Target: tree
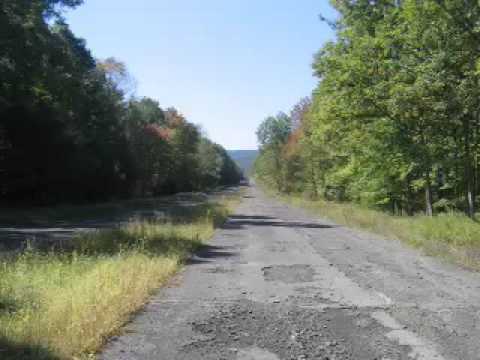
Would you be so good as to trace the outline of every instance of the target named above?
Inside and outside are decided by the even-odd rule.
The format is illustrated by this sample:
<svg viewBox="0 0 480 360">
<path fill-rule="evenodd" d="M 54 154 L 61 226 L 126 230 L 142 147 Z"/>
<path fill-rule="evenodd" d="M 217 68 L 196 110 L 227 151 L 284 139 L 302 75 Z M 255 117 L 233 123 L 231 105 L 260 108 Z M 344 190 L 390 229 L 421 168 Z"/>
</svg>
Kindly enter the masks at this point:
<svg viewBox="0 0 480 360">
<path fill-rule="evenodd" d="M 288 140 L 291 130 L 291 120 L 289 116 L 284 113 L 280 113 L 276 116 L 266 118 L 261 124 L 258 129 L 257 134 L 258 141 L 261 146 L 261 153 L 265 155 L 263 157 L 270 166 L 269 172 L 273 177 L 277 189 L 282 191 L 285 184 L 283 177 L 281 159 L 282 153 L 282 149 Z"/>
<path fill-rule="evenodd" d="M 62 16 L 63 8 L 80 6 L 81 0 L 0 1 L 0 42 L 2 46 L 0 59 L 0 202 L 12 204 L 48 204 L 66 201 L 93 201 L 136 194 L 144 196 L 169 192 L 195 189 L 200 171 L 198 161 L 200 135 L 198 129 L 175 110 L 169 109 L 164 112 L 154 99 L 134 97 L 134 81 L 124 63 L 112 57 L 99 61 L 93 57 L 84 40 L 75 36 Z M 229 163 L 217 148 L 215 162 L 221 157 L 224 164 Z"/>
<path fill-rule="evenodd" d="M 99 71 L 103 72 L 110 84 L 114 87 L 126 97 L 132 97 L 136 89 L 136 82 L 132 75 L 128 71 L 126 64 L 118 60 L 113 57 L 109 57 L 104 60 L 97 60 L 96 65 Z M 143 99 L 147 101 L 149 100 Z"/>
<path fill-rule="evenodd" d="M 259 138 L 263 152 L 257 164 L 257 172 L 264 177 L 279 177 L 279 165 L 284 167 L 283 190 L 312 188 L 315 195 L 319 188 L 325 197 L 358 202 L 400 213 L 412 214 L 422 207 L 427 215 L 446 207 L 462 209 L 472 218 L 475 213 L 475 195 L 478 191 L 479 113 L 479 80 L 478 76 L 480 5 L 473 1 L 445 0 L 418 1 L 414 0 L 344 1 L 330 1 L 339 13 L 338 20 L 328 23 L 336 32 L 336 40 L 324 45 L 315 57 L 313 69 L 320 81 L 313 94 L 311 105 L 302 107 L 302 101 L 292 113 L 293 129 L 287 142 L 275 140 L 275 121 L 264 122 L 259 129 Z"/>
</svg>

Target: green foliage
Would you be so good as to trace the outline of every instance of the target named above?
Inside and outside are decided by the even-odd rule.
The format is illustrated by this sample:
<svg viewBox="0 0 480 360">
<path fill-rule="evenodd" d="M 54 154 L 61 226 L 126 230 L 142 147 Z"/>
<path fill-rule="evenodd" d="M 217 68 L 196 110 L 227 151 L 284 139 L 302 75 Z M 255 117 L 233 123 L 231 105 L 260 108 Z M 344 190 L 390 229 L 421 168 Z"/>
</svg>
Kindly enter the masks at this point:
<svg viewBox="0 0 480 360">
<path fill-rule="evenodd" d="M 258 129 L 257 134 L 258 140 L 261 146 L 280 146 L 287 141 L 289 135 L 291 130 L 291 120 L 288 115 L 283 113 L 279 113 L 276 117 L 269 117 L 262 122 Z"/>
<path fill-rule="evenodd" d="M 264 168 L 264 173 L 271 175 L 274 184 L 279 190 L 283 190 L 285 183 L 281 165 L 282 149 L 288 138 L 292 128 L 291 123 L 291 118 L 287 115 L 283 113 L 279 113 L 276 117 L 271 116 L 265 119 L 259 127 L 257 133 L 258 141 L 261 146 L 260 153 L 261 155 L 256 165 L 257 169 Z"/>
<path fill-rule="evenodd" d="M 478 164 L 480 119 L 478 111 L 480 104 L 478 62 L 480 55 L 478 44 L 479 36 L 480 6 L 477 2 L 452 0 L 442 1 L 390 0 L 374 1 L 363 0 L 359 1 L 332 1 L 340 16 L 333 26 L 337 35 L 336 41 L 328 43 L 316 54 L 313 68 L 320 81 L 307 110 L 297 115 L 300 104 L 294 109 L 296 126 L 287 134 L 275 135 L 273 118 L 265 122 L 259 127 L 259 142 L 265 150 L 257 163 L 257 175 L 264 178 L 279 178 L 282 173 L 286 173 L 276 185 L 279 190 L 305 191 L 314 196 L 321 194 L 327 198 L 352 201 L 402 214 L 412 214 L 422 209 L 428 214 L 453 208 L 465 210 L 470 217 L 474 215 L 475 195 L 479 189 L 479 168 Z"/>
<path fill-rule="evenodd" d="M 239 168 L 225 150 L 220 145 L 216 144 L 205 138 L 203 138 L 200 143 L 198 154 L 198 159 L 200 172 L 199 183 L 199 188 L 205 188 L 223 185 L 229 185 L 237 183 L 242 179 L 241 171 Z"/>
</svg>

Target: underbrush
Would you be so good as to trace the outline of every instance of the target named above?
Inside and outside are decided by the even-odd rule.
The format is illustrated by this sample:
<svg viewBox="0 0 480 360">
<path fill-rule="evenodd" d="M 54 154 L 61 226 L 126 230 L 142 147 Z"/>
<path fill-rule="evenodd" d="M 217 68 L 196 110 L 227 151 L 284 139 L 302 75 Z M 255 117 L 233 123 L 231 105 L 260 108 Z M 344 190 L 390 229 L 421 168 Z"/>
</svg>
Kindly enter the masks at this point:
<svg viewBox="0 0 480 360">
<path fill-rule="evenodd" d="M 429 255 L 441 256 L 470 269 L 480 270 L 480 224 L 459 213 L 446 213 L 431 217 L 417 215 L 412 217 L 402 216 L 393 216 L 383 212 L 366 208 L 350 203 L 339 203 L 321 200 L 310 200 L 297 196 L 282 196 L 283 199 L 294 205 L 308 209 L 320 216 L 326 217 L 339 224 L 363 229 L 391 238 L 396 238 L 422 250 Z"/>
<path fill-rule="evenodd" d="M 230 207 L 238 200 L 229 198 L 218 204 L 206 204 L 177 211 L 165 221 L 133 221 L 120 228 L 85 234 L 74 239 L 67 248 L 45 251 L 28 249 L 15 257 L 0 261 L 0 359 L 61 359 L 92 358 L 108 337 L 115 333 L 128 320 L 130 315 L 142 307 L 152 293 L 168 280 L 182 265 L 191 252 L 198 248 L 213 235 L 215 227 L 224 222 Z"/>
</svg>

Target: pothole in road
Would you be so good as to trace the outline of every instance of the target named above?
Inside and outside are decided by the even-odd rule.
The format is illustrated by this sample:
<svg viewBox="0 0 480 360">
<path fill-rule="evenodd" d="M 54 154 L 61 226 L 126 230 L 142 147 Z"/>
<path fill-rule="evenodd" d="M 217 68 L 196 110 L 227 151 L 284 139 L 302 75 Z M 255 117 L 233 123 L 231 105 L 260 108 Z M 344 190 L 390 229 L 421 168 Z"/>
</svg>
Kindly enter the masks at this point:
<svg viewBox="0 0 480 360">
<path fill-rule="evenodd" d="M 243 300 L 232 304 L 220 304 L 212 317 L 191 324 L 193 331 L 201 335 L 201 339 L 183 346 L 182 359 L 205 359 L 209 360 L 230 359 L 242 359 L 254 349 L 270 356 L 275 355 L 279 360 L 316 359 L 340 360 L 369 359 L 406 360 L 411 349 L 388 339 L 385 335 L 388 331 L 379 322 L 373 321 L 369 315 L 372 309 L 327 309 L 320 311 L 279 304 L 275 305 Z"/>
<path fill-rule="evenodd" d="M 315 273 L 313 269 L 310 265 L 296 264 L 294 265 L 277 265 L 269 266 L 262 268 L 263 274 L 266 281 L 277 281 L 285 283 L 290 283 L 313 282 Z"/>
</svg>

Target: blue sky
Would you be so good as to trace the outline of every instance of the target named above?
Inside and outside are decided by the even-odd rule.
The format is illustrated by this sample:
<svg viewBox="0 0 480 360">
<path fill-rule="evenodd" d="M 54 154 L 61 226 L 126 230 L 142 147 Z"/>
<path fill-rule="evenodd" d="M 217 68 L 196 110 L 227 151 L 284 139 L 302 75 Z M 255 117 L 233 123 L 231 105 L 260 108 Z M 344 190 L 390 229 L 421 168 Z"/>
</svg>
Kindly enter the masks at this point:
<svg viewBox="0 0 480 360">
<path fill-rule="evenodd" d="M 102 58 L 113 56 L 125 62 L 133 76 L 137 79 L 137 96 L 148 96 L 158 100 L 162 107 L 174 106 L 191 121 L 200 125 L 211 139 L 229 149 L 253 149 L 257 146 L 255 132 L 258 125 L 266 116 L 289 110 L 301 97 L 309 95 L 318 81 L 312 76 L 311 64 L 313 55 L 325 42 L 333 38 L 333 32 L 317 18 L 320 13 L 328 17 L 335 17 L 326 0 L 86 0 L 84 5 L 66 14 L 67 21 L 77 36 L 85 38 L 95 57 Z"/>
</svg>

